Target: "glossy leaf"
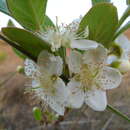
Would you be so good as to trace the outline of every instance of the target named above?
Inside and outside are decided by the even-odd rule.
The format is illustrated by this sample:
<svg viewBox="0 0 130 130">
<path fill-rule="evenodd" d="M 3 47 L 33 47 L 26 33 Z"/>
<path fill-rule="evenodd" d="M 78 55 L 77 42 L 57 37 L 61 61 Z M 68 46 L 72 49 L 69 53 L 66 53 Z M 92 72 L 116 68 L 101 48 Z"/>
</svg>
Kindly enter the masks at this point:
<svg viewBox="0 0 130 130">
<path fill-rule="evenodd" d="M 34 31 L 39 31 L 41 29 L 41 25 L 43 24 L 46 8 L 47 0 L 7 0 L 7 3 L 9 10 L 10 11 L 12 16 L 24 27 L 29 30 Z"/>
<path fill-rule="evenodd" d="M 7 8 L 6 1 L 7 0 L 0 0 L 0 11 L 8 15 L 9 15 L 9 12 Z"/>
<path fill-rule="evenodd" d="M 90 0 L 92 1 L 92 5 L 94 5 L 101 2 L 111 2 L 111 0 Z"/>
<path fill-rule="evenodd" d="M 5 28 L 2 28 L 2 33 L 6 36 L 11 40 L 15 42 L 20 46 L 30 53 L 30 54 L 36 58 L 42 50 L 46 50 L 50 51 L 50 49 L 49 44 L 48 44 L 37 36 L 30 32 L 25 30 L 13 27 L 9 27 Z"/>
<path fill-rule="evenodd" d="M 130 15 L 130 6 L 127 7 L 127 8 L 120 19 L 117 27 L 120 28 L 120 27 L 124 22 Z"/>
<path fill-rule="evenodd" d="M 94 40 L 102 44 L 106 47 L 107 47 L 111 46 L 108 44 L 112 41 L 115 31 L 116 33 L 116 27 L 118 23 L 117 8 L 111 4 L 109 3 L 99 3 L 101 4 L 97 4 L 91 8 L 89 12 L 85 15 L 81 21 L 78 32 L 80 34 L 85 31 L 85 30 L 88 25 L 89 31 L 89 38 L 90 40 Z"/>
<path fill-rule="evenodd" d="M 130 21 L 128 22 L 115 33 L 114 40 L 122 33 L 129 29 L 130 27 Z"/>
<path fill-rule="evenodd" d="M 15 48 L 12 47 L 12 49 L 17 56 L 23 59 L 26 59 L 27 57 L 25 55 Z M 15 26 L 12 20 L 10 18 L 8 22 L 8 27 L 15 27 Z"/>
<path fill-rule="evenodd" d="M 4 37 L 1 33 L 0 35 L 0 39 L 4 41 L 5 41 L 5 43 L 13 47 L 18 50 L 22 53 L 24 54 L 29 58 L 35 61 L 37 61 L 37 57 L 35 57 L 30 53 L 22 47 L 16 43 L 10 40 L 5 36 Z"/>
<path fill-rule="evenodd" d="M 42 25 L 42 28 L 44 32 L 47 28 L 54 27 L 55 27 L 54 23 L 52 21 L 48 16 L 45 16 L 44 21 Z"/>
<path fill-rule="evenodd" d="M 24 59 L 28 58 L 27 57 L 27 56 L 22 53 L 18 50 L 14 48 L 12 48 L 16 55 L 21 58 Z"/>
</svg>

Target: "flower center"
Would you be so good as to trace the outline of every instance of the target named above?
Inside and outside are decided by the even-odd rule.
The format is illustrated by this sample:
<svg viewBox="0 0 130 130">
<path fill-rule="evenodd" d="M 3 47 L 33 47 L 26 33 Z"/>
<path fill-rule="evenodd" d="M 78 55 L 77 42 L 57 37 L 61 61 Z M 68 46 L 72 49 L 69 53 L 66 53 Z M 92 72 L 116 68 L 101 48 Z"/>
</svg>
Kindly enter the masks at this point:
<svg viewBox="0 0 130 130">
<path fill-rule="evenodd" d="M 93 72 L 91 72 L 91 71 L 88 67 L 88 65 L 84 64 L 83 64 L 80 70 L 80 73 L 76 75 L 76 80 L 80 81 L 82 85 L 82 89 L 85 91 L 90 90 L 93 85 L 96 84 L 95 79 L 95 78 L 97 74 Z"/>
</svg>

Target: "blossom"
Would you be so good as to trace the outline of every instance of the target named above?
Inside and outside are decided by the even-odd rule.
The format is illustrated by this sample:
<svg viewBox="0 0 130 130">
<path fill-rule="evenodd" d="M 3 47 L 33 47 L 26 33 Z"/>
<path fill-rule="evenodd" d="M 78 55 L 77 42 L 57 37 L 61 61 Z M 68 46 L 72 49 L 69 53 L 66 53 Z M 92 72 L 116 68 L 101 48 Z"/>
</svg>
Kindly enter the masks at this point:
<svg viewBox="0 0 130 130">
<path fill-rule="evenodd" d="M 117 68 L 123 73 L 130 71 L 130 42 L 126 36 L 122 34 L 115 40 L 116 45 L 117 45 L 119 46 L 121 51 L 121 55 L 119 56 L 113 55 L 113 54 L 108 56 L 107 64 L 108 62 L 108 64 L 112 64 L 112 65 L 116 63 L 114 62 L 118 62 L 119 63 Z"/>
<path fill-rule="evenodd" d="M 122 34 L 118 37 L 117 37 L 116 41 L 115 39 L 116 44 L 120 46 L 122 50 L 121 60 L 122 59 L 130 60 L 130 42 L 126 36 Z"/>
<path fill-rule="evenodd" d="M 120 63 L 118 69 L 121 71 L 119 72 L 125 73 L 129 71 L 130 71 L 130 64 L 129 60 L 124 60 L 122 59 Z"/>
<path fill-rule="evenodd" d="M 86 49 L 86 50 L 90 48 L 94 48 L 97 47 L 97 46 L 96 42 L 89 40 L 82 40 L 87 37 L 88 37 L 89 33 L 89 31 L 88 26 L 85 30 L 85 31 L 79 34 L 77 34 L 76 30 L 73 28 L 77 28 L 75 26 L 78 26 L 77 23 L 74 27 L 62 27 L 50 28 L 45 32 L 42 35 L 41 33 L 41 38 L 48 42 L 51 46 L 51 50 L 54 52 L 58 50 L 58 49 L 62 47 L 69 48 L 77 49 L 77 48 L 81 50 Z M 81 35 L 83 36 L 80 36 Z"/>
<path fill-rule="evenodd" d="M 59 56 L 55 56 L 51 54 L 46 51 L 42 51 L 44 52 L 41 52 L 38 58 L 38 61 L 36 65 L 33 61 L 32 61 L 28 59 L 25 62 L 25 72 L 27 76 L 33 79 L 32 82 L 32 87 L 33 87 L 36 94 L 40 99 L 45 101 L 45 103 L 49 105 L 52 109 L 60 115 L 64 115 L 65 107 L 65 103 L 67 96 L 68 91 L 67 90 L 65 84 L 61 78 L 59 77 L 62 73 L 63 66 L 63 62 L 61 58 Z"/>
<path fill-rule="evenodd" d="M 93 109 L 97 111 L 102 111 L 106 108 L 107 102 L 106 94 L 106 90 L 111 89 L 118 87 L 121 82 L 122 77 L 119 71 L 116 69 L 106 66 L 107 52 L 107 50 L 102 46 L 100 45 L 96 48 L 87 50 L 84 54 L 82 54 L 77 51 L 71 51 L 68 60 L 68 65 L 70 70 L 74 75 L 68 84 L 67 87 L 70 93 L 69 92 L 68 101 L 68 106 L 74 108 L 80 108 L 83 104 L 84 102 L 88 105 Z"/>
</svg>

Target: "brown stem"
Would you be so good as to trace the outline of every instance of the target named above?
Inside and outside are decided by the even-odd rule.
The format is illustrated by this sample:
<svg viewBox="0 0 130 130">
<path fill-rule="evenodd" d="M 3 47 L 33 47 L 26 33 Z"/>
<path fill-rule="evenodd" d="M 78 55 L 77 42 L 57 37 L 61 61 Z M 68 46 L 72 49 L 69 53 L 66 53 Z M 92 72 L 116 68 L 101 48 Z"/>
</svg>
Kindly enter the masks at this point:
<svg viewBox="0 0 130 130">
<path fill-rule="evenodd" d="M 71 109 L 67 108 L 66 109 L 64 116 L 59 116 L 59 118 L 54 124 L 54 125 L 58 125 L 60 122 L 64 121 L 67 115 L 69 114 L 70 110 Z"/>
</svg>

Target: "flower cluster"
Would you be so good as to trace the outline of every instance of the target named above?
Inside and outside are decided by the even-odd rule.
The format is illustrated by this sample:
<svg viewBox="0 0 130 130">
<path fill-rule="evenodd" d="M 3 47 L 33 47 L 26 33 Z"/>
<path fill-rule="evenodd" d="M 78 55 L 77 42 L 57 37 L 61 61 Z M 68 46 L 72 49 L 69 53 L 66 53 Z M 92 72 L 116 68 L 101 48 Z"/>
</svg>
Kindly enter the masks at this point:
<svg viewBox="0 0 130 130">
<path fill-rule="evenodd" d="M 32 79 L 32 87 L 34 91 L 36 96 L 42 100 L 59 115 L 64 115 L 65 109 L 68 108 L 81 108 L 85 104 L 89 106 L 96 111 L 102 111 L 106 109 L 107 103 L 106 90 L 118 87 L 120 84 L 122 79 L 122 75 L 120 72 L 121 69 L 115 68 L 111 66 L 112 62 L 119 60 L 129 60 L 128 58 L 129 54 L 129 50 L 127 46 L 122 46 L 122 43 L 127 42 L 126 38 L 124 36 L 120 36 L 115 42 L 122 48 L 122 52 L 120 58 L 111 54 L 110 55 L 110 50 L 106 49 L 103 45 L 95 41 L 89 40 L 80 35 L 76 33 L 76 27 L 71 25 L 64 28 L 60 28 L 58 27 L 54 29 L 52 28 L 49 29 L 44 33 L 40 35 L 43 39 L 47 41 L 51 46 L 52 53 L 45 51 L 45 50 L 41 52 L 36 63 L 29 59 L 25 59 L 25 71 L 26 75 Z M 82 34 L 89 34 L 88 27 Z M 72 23 L 77 26 L 77 22 L 76 24 Z"/>
</svg>

